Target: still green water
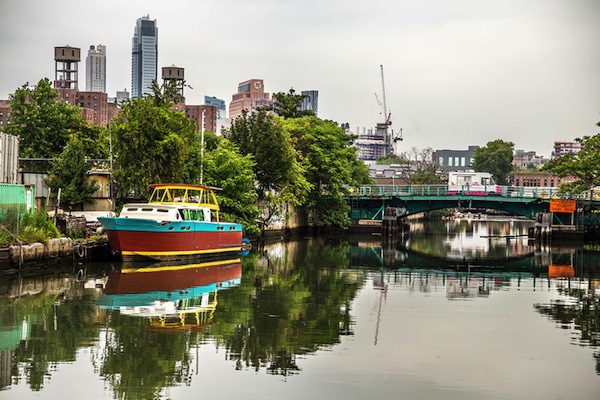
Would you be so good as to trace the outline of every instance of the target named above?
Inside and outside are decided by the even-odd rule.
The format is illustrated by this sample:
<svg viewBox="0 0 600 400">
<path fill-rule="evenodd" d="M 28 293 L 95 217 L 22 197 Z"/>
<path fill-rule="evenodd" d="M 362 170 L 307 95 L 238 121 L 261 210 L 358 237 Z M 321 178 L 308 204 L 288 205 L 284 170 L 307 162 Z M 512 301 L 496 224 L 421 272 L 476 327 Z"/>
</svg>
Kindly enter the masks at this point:
<svg viewBox="0 0 600 400">
<path fill-rule="evenodd" d="M 2 276 L 0 283 L 0 399 L 232 399 L 366 399 L 600 399 L 600 252 L 590 249 L 535 245 L 522 236 L 530 224 L 519 220 L 477 221 L 461 220 L 412 225 L 410 234 L 398 239 L 371 235 L 342 238 L 310 238 L 266 244 L 237 260 L 199 265 L 154 265 L 154 269 L 135 270 L 141 264 L 97 263 L 67 265 L 52 273 Z"/>
</svg>

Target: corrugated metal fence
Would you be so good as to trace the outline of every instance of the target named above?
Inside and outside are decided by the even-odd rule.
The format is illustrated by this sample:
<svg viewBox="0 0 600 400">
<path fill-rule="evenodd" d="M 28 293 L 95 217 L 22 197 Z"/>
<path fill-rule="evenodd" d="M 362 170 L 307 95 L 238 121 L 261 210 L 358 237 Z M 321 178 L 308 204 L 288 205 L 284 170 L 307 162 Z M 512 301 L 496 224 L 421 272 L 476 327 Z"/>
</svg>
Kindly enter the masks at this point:
<svg viewBox="0 0 600 400">
<path fill-rule="evenodd" d="M 0 223 L 13 234 L 17 234 L 18 226 L 18 222 L 21 215 L 34 209 L 35 199 L 35 187 L 15 184 L 0 184 Z"/>
<path fill-rule="evenodd" d="M 19 140 L 16 136 L 0 133 L 0 183 L 16 184 L 18 177 L 18 164 Z"/>
</svg>

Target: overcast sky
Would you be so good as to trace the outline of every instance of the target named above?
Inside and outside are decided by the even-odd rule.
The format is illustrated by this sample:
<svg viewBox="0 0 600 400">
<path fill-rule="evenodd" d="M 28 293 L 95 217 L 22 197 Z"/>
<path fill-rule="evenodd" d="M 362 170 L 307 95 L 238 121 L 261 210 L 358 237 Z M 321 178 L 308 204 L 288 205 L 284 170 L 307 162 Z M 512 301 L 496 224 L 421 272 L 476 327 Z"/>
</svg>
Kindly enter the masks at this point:
<svg viewBox="0 0 600 400">
<path fill-rule="evenodd" d="M 188 104 L 202 104 L 205 95 L 220 97 L 228 105 L 240 82 L 253 78 L 264 79 L 266 92 L 319 90 L 319 117 L 350 124 L 352 130 L 372 127 L 383 118 L 375 93 L 382 99 L 380 64 L 384 66 L 386 99 L 395 130 L 404 130 L 400 150 L 413 148 L 460 149 L 498 139 L 514 142 L 517 149 L 537 151 L 539 155 L 549 156 L 555 140 L 568 140 L 600 132 L 594 124 L 600 120 L 600 0 L 169 0 L 1 0 L 0 5 L 0 100 L 28 81 L 31 85 L 45 77 L 54 80 L 53 47 L 68 45 L 83 49 L 79 70 L 80 89 L 85 91 L 85 56 L 90 45 L 107 45 L 107 92 L 115 97 L 117 89 L 131 91 L 131 41 L 137 18 L 148 14 L 158 25 L 158 60 L 159 68 L 172 65 L 185 68 L 186 82 L 194 88 L 185 90 Z"/>
</svg>

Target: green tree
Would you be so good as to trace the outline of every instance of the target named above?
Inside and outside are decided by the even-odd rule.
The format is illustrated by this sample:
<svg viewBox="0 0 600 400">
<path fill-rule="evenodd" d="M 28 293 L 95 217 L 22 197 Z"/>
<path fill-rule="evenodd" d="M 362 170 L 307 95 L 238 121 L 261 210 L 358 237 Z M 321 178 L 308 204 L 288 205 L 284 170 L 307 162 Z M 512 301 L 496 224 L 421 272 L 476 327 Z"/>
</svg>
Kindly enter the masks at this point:
<svg viewBox="0 0 600 400">
<path fill-rule="evenodd" d="M 170 101 L 150 95 L 125 101 L 118 115 L 111 125 L 116 169 L 115 167 L 114 174 L 119 194 L 124 195 L 133 192 L 142 197 L 148 197 L 150 183 L 175 183 L 179 182 L 198 183 L 201 171 L 201 141 L 194 123 L 181 112 L 173 109 Z"/>
<path fill-rule="evenodd" d="M 513 159 L 513 155 L 514 143 L 510 142 L 506 142 L 500 139 L 488 142 L 486 145 L 475 150 L 473 166 L 474 170 L 480 172 L 488 172 L 492 174 L 496 182 L 501 185 L 505 185 L 508 184 L 508 178 L 513 169 L 512 161 Z"/>
<path fill-rule="evenodd" d="M 96 159 L 105 160 L 110 157 L 110 137 L 109 126 L 100 126 L 86 122 L 77 133 L 76 131 L 73 136 L 77 138 L 81 141 L 83 147 L 83 151 L 86 157 L 90 159 Z"/>
<path fill-rule="evenodd" d="M 83 143 L 77 137 L 72 137 L 65 147 L 62 153 L 52 161 L 49 177 L 45 184 L 56 194 L 61 188 L 61 196 L 60 200 L 61 204 L 67 207 L 76 207 L 81 205 L 85 202 L 91 202 L 90 195 L 94 193 L 99 187 L 96 180 L 87 181 L 87 176 L 88 166 L 86 162 Z"/>
<path fill-rule="evenodd" d="M 290 204 L 296 207 L 304 203 L 311 188 L 310 184 L 306 179 L 302 165 L 298 161 L 289 133 L 283 127 L 283 119 L 274 115 L 270 115 L 262 108 L 250 114 L 244 111 L 242 116 L 233 121 L 230 129 L 225 131 L 224 136 L 236 144 L 243 155 L 252 155 L 255 162 L 254 169 L 257 181 L 258 201 L 262 210 L 261 218 L 263 222 L 263 227 L 268 226 L 273 218 L 283 215 L 286 219 L 289 215 L 286 212 L 285 204 Z"/>
<path fill-rule="evenodd" d="M 579 193 L 600 186 L 600 133 L 593 136 L 586 136 L 576 139 L 576 141 L 583 143 L 584 147 L 576 154 L 569 154 L 553 159 L 542 167 L 542 170 L 557 173 L 560 177 L 573 176 L 577 179 L 573 182 L 565 183 L 561 185 L 561 190 L 566 191 L 571 191 L 575 193 Z"/>
<path fill-rule="evenodd" d="M 258 207 L 256 205 L 257 194 L 254 186 L 255 176 L 252 169 L 254 163 L 250 155 L 242 156 L 228 139 L 223 139 L 218 147 L 209 153 L 206 158 L 205 179 L 206 184 L 222 188 L 222 192 L 218 192 L 220 208 L 225 220 L 242 222 L 246 234 L 259 234 L 255 221 L 259 213 Z"/>
<path fill-rule="evenodd" d="M 397 163 L 402 165 L 401 174 L 400 178 L 409 184 L 422 185 L 444 184 L 444 180 L 437 174 L 438 165 L 433 156 L 433 148 L 427 148 L 420 150 L 414 147 L 407 151 L 398 156 L 393 155 L 399 160 L 401 161 Z"/>
<path fill-rule="evenodd" d="M 272 106 L 267 108 L 283 118 L 298 118 L 308 116 L 316 116 L 313 110 L 302 110 L 301 107 L 303 101 L 306 95 L 300 95 L 296 94 L 294 89 L 291 87 L 288 93 L 280 92 L 273 94 L 274 101 Z"/>
<path fill-rule="evenodd" d="M 392 153 L 384 157 L 381 157 L 376 160 L 376 164 L 381 165 L 402 164 L 408 163 L 408 160 L 407 160 L 402 156 L 397 155 Z"/>
<path fill-rule="evenodd" d="M 25 85 L 15 91 L 15 93 L 9 96 L 11 111 L 7 124 L 3 132 L 20 137 L 20 156 L 34 158 L 53 158 L 62 152 L 68 141 L 70 135 L 82 132 L 87 125 L 78 107 L 70 105 L 59 97 L 59 93 L 52 88 L 49 79 L 43 78 L 32 90 Z"/>
<path fill-rule="evenodd" d="M 312 188 L 306 205 L 313 224 L 320 226 L 335 226 L 346 228 L 350 221 L 348 216 L 349 206 L 343 198 L 347 185 L 354 186 L 370 182 L 367 167 L 356 157 L 356 149 L 352 144 L 352 137 L 347 135 L 335 122 L 322 120 L 316 117 L 304 117 L 284 120 L 284 127 L 289 132 L 300 163 L 305 171 L 306 177 Z M 326 188 L 326 195 L 322 190 Z"/>
</svg>

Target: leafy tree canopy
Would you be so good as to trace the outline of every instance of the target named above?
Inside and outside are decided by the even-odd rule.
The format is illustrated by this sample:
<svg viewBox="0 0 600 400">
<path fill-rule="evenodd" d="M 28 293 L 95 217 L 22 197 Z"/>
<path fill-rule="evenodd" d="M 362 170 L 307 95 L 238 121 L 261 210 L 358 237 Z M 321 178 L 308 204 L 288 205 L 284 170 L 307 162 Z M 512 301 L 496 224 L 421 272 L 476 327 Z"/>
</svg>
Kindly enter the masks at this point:
<svg viewBox="0 0 600 400">
<path fill-rule="evenodd" d="M 258 229 L 255 223 L 259 211 L 256 205 L 257 194 L 254 187 L 255 177 L 253 170 L 254 162 L 251 155 L 242 156 L 228 139 L 220 140 L 218 147 L 209 153 L 206 158 L 205 184 L 222 188 L 222 192 L 218 192 L 221 213 L 226 220 L 239 222 L 243 224 L 245 232 L 249 234 L 258 234 Z"/>
<path fill-rule="evenodd" d="M 274 101 L 272 106 L 266 108 L 273 111 L 279 116 L 286 119 L 289 118 L 298 118 L 308 116 L 316 116 L 313 110 L 301 110 L 301 106 L 303 101 L 306 96 L 297 94 L 293 88 L 290 88 L 289 93 L 280 92 L 273 94 Z"/>
<path fill-rule="evenodd" d="M 405 157 L 397 155 L 392 153 L 384 157 L 380 157 L 380 158 L 376 160 L 376 164 L 381 165 L 401 164 L 405 164 L 409 162 Z"/>
<path fill-rule="evenodd" d="M 32 158 L 53 158 L 62 152 L 68 141 L 70 135 L 81 133 L 88 128 L 79 108 L 71 105 L 59 98 L 58 92 L 52 88 L 49 79 L 44 78 L 32 89 L 25 85 L 15 91 L 10 97 L 10 103 L 11 111 L 7 125 L 3 132 L 20 137 L 20 156 Z"/>
<path fill-rule="evenodd" d="M 322 120 L 316 117 L 304 117 L 284 120 L 284 127 L 289 133 L 299 161 L 305 172 L 306 179 L 312 186 L 307 205 L 313 222 L 317 225 L 347 227 L 349 223 L 348 217 L 349 207 L 343 199 L 343 194 L 347 185 L 354 186 L 371 182 L 368 173 L 367 167 L 357 158 L 356 149 L 352 144 L 352 137 L 347 135 L 335 122 Z M 329 195 L 323 197 L 321 190 L 325 186 Z"/>
<path fill-rule="evenodd" d="M 171 183 L 175 182 L 198 183 L 201 172 L 201 141 L 193 122 L 181 112 L 170 107 L 172 103 L 158 97 L 161 93 L 155 89 L 156 96 L 149 96 L 131 99 L 124 102 L 118 115 L 112 124 L 113 149 L 116 167 L 114 173 L 119 193 L 123 195 L 133 192 L 143 197 L 149 196 L 149 184 L 154 183 Z"/>
<path fill-rule="evenodd" d="M 506 142 L 500 139 L 488 142 L 485 146 L 477 148 L 475 151 L 473 166 L 474 170 L 480 172 L 488 172 L 492 174 L 496 182 L 501 185 L 505 185 L 508 184 L 508 178 L 513 169 L 512 161 L 513 159 L 513 155 L 514 143 L 510 142 Z"/>
<path fill-rule="evenodd" d="M 268 114 L 265 110 L 260 109 L 250 114 L 244 111 L 242 116 L 233 121 L 231 127 L 223 135 L 236 144 L 243 154 L 252 155 L 255 161 L 254 168 L 258 186 L 259 200 L 265 200 L 271 191 L 275 191 L 293 204 L 298 205 L 303 203 L 310 188 L 302 170 L 302 166 L 298 163 L 289 133 L 283 127 L 283 120 L 276 116 Z"/>
<path fill-rule="evenodd" d="M 542 167 L 542 170 L 555 173 L 561 177 L 573 176 L 577 179 L 573 182 L 566 183 L 561 185 L 561 190 L 566 191 L 571 191 L 578 193 L 600 186 L 600 133 L 593 136 L 585 136 L 576 140 L 583 143 L 584 147 L 576 154 L 569 154 L 553 159 Z"/>
<path fill-rule="evenodd" d="M 89 201 L 89 196 L 99 188 L 96 180 L 88 181 L 87 176 L 88 166 L 85 159 L 85 150 L 82 141 L 76 137 L 72 137 L 61 154 L 53 160 L 46 185 L 56 194 L 61 188 L 61 204 L 70 207 L 82 205 L 85 201 Z"/>
</svg>

